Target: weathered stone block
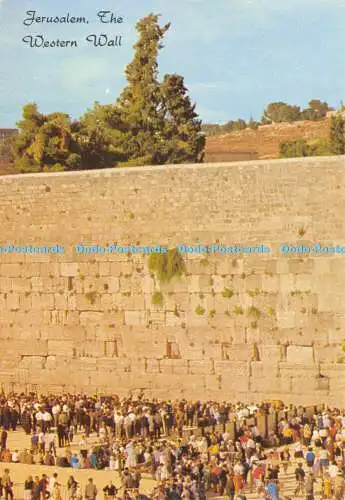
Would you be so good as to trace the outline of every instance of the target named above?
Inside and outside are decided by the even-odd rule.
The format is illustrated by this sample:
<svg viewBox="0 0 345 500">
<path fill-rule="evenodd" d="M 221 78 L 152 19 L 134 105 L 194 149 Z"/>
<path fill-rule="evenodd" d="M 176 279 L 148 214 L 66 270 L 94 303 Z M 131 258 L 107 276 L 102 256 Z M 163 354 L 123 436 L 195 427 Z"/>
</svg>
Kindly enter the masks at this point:
<svg viewBox="0 0 345 500">
<path fill-rule="evenodd" d="M 78 264 L 74 262 L 69 262 L 71 263 L 62 263 L 60 264 L 61 268 L 61 272 L 60 270 L 62 276 L 71 277 L 75 276 L 74 277 L 78 276 L 79 268 Z"/>
<path fill-rule="evenodd" d="M 301 346 L 287 346 L 287 362 L 292 363 L 309 365 L 314 363 L 314 352 L 313 347 Z"/>
</svg>

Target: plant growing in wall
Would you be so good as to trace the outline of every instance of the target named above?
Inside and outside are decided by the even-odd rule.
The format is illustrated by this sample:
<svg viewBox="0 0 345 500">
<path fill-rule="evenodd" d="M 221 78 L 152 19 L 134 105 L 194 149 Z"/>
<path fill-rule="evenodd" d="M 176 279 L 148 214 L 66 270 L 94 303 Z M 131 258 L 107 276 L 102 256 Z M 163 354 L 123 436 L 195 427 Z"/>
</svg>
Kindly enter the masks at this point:
<svg viewBox="0 0 345 500">
<path fill-rule="evenodd" d="M 195 310 L 195 313 L 200 316 L 201 314 L 202 316 L 205 312 L 205 308 L 204 308 L 200 305 L 198 305 Z"/>
<path fill-rule="evenodd" d="M 276 312 L 274 308 L 270 307 L 268 309 L 268 315 L 272 317 L 276 316 Z"/>
<path fill-rule="evenodd" d="M 216 312 L 215 308 L 214 310 L 213 308 L 209 313 L 210 318 L 213 318 L 215 316 Z"/>
<path fill-rule="evenodd" d="M 248 310 L 247 312 L 248 316 L 251 316 L 256 318 L 260 318 L 261 315 L 260 310 L 253 306 L 251 306 Z"/>
<path fill-rule="evenodd" d="M 232 311 L 234 315 L 243 315 L 244 313 L 244 311 L 242 307 L 240 306 L 234 306 L 233 311 Z"/>
<path fill-rule="evenodd" d="M 228 288 L 224 288 L 222 292 L 222 296 L 225 298 L 229 298 L 230 299 L 234 294 L 234 292 Z"/>
<path fill-rule="evenodd" d="M 85 294 L 85 298 L 92 304 L 94 304 L 96 300 L 97 296 L 97 292 L 95 291 L 90 291 Z"/>
<path fill-rule="evenodd" d="M 298 230 L 298 233 L 299 237 L 303 237 L 306 233 L 306 229 L 304 227 L 300 227 Z"/>
<path fill-rule="evenodd" d="M 186 273 L 185 264 L 181 254 L 176 248 L 172 248 L 166 253 L 154 253 L 150 254 L 148 262 L 148 267 L 151 272 L 155 275 L 159 282 L 164 283 L 170 282 L 173 277 L 177 277 L 181 276 Z"/>
<path fill-rule="evenodd" d="M 164 300 L 162 292 L 158 291 L 156 293 L 155 291 L 153 295 L 152 296 L 152 304 L 155 305 L 159 306 L 163 304 Z"/>
</svg>

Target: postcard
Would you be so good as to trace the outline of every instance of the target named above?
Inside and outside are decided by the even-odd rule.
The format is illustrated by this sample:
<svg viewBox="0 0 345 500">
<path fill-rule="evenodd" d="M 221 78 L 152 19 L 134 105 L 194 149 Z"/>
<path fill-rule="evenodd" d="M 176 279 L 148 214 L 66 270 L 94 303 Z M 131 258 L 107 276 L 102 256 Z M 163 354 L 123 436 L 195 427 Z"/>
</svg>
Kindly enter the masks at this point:
<svg viewBox="0 0 345 500">
<path fill-rule="evenodd" d="M 171 3 L 160 0 L 94 1 L 0 0 L 1 41 L 0 100 L 0 397 L 1 461 L 10 463 L 1 481 L 7 498 L 89 498 L 185 498 L 294 498 L 303 493 L 309 498 L 343 498 L 344 488 L 345 265 L 344 193 L 345 179 L 344 33 L 345 7 L 341 0 L 177 0 Z"/>
</svg>

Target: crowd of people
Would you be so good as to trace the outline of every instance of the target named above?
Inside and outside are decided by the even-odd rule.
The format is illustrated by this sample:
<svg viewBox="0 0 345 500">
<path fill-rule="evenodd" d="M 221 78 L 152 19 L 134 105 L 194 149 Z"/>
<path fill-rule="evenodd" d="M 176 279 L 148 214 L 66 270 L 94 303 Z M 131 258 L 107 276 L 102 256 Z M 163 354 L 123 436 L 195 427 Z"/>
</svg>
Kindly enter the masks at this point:
<svg viewBox="0 0 345 500">
<path fill-rule="evenodd" d="M 252 494 L 259 500 L 289 498 L 282 487 L 281 478 L 292 472 L 296 480 L 292 499 L 302 495 L 308 500 L 315 499 L 315 486 L 321 487 L 323 499 L 345 499 L 345 415 L 339 409 L 315 408 L 312 412 L 301 407 L 281 408 L 279 414 L 274 404 L 249 405 L 211 402 L 161 401 L 145 398 L 142 394 L 134 398 L 102 397 L 73 394 L 38 396 L 34 394 L 11 394 L 0 399 L 1 450 L 0 461 L 68 467 L 72 470 L 84 469 L 113 471 L 122 484 L 120 489 L 111 482 L 100 489 L 106 498 L 137 499 L 146 497 L 141 492 L 141 478 L 144 473 L 156 481 L 149 498 L 160 500 L 167 499 L 204 499 L 212 495 L 224 496 L 232 500 Z M 25 484 L 25 500 L 49 498 L 60 500 L 61 486 L 55 475 L 49 479 L 45 475 L 28 478 Z M 67 485 L 68 497 L 94 499 L 99 495 L 96 484 L 90 479 L 84 490 L 72 474 Z M 7 446 L 8 433 L 16 430 L 19 424 L 30 438 L 31 446 L 23 450 L 9 450 Z M 277 417 L 270 429 L 259 430 L 256 418 L 274 413 Z M 6 499 L 14 497 L 7 468 L 0 485 Z"/>
</svg>

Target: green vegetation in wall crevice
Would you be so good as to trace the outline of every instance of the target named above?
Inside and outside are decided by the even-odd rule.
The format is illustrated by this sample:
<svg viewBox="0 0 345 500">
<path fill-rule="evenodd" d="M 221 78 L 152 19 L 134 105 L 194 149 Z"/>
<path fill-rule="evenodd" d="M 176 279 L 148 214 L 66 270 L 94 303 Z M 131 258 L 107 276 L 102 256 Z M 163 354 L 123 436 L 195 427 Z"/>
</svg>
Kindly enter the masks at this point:
<svg viewBox="0 0 345 500">
<path fill-rule="evenodd" d="M 233 311 L 232 311 L 234 315 L 243 315 L 244 313 L 244 311 L 242 307 L 240 306 L 234 306 Z"/>
<path fill-rule="evenodd" d="M 203 315 L 204 315 L 205 311 L 205 307 L 204 309 L 201 305 L 198 305 L 195 310 L 195 313 L 200 316 Z"/>
<path fill-rule="evenodd" d="M 152 298 L 152 304 L 155 305 L 160 306 L 163 304 L 164 300 L 164 298 L 162 292 L 158 291 L 157 291 L 153 293 Z"/>
<path fill-rule="evenodd" d="M 154 253 L 150 254 L 148 261 L 148 266 L 149 270 L 153 273 L 160 283 L 168 283 L 175 277 L 180 277 L 186 273 L 185 263 L 179 251 L 175 247 L 166 253 Z"/>
<path fill-rule="evenodd" d="M 234 292 L 228 288 L 224 288 L 222 292 L 222 296 L 225 298 L 229 298 L 230 299 L 234 294 Z"/>
<path fill-rule="evenodd" d="M 95 291 L 90 291 L 85 294 L 85 298 L 92 304 L 94 304 L 96 301 L 97 296 L 97 292 Z"/>
<path fill-rule="evenodd" d="M 261 314 L 261 313 L 259 309 L 253 306 L 251 306 L 248 310 L 247 312 L 248 316 L 252 316 L 256 318 L 260 318 Z"/>
</svg>

